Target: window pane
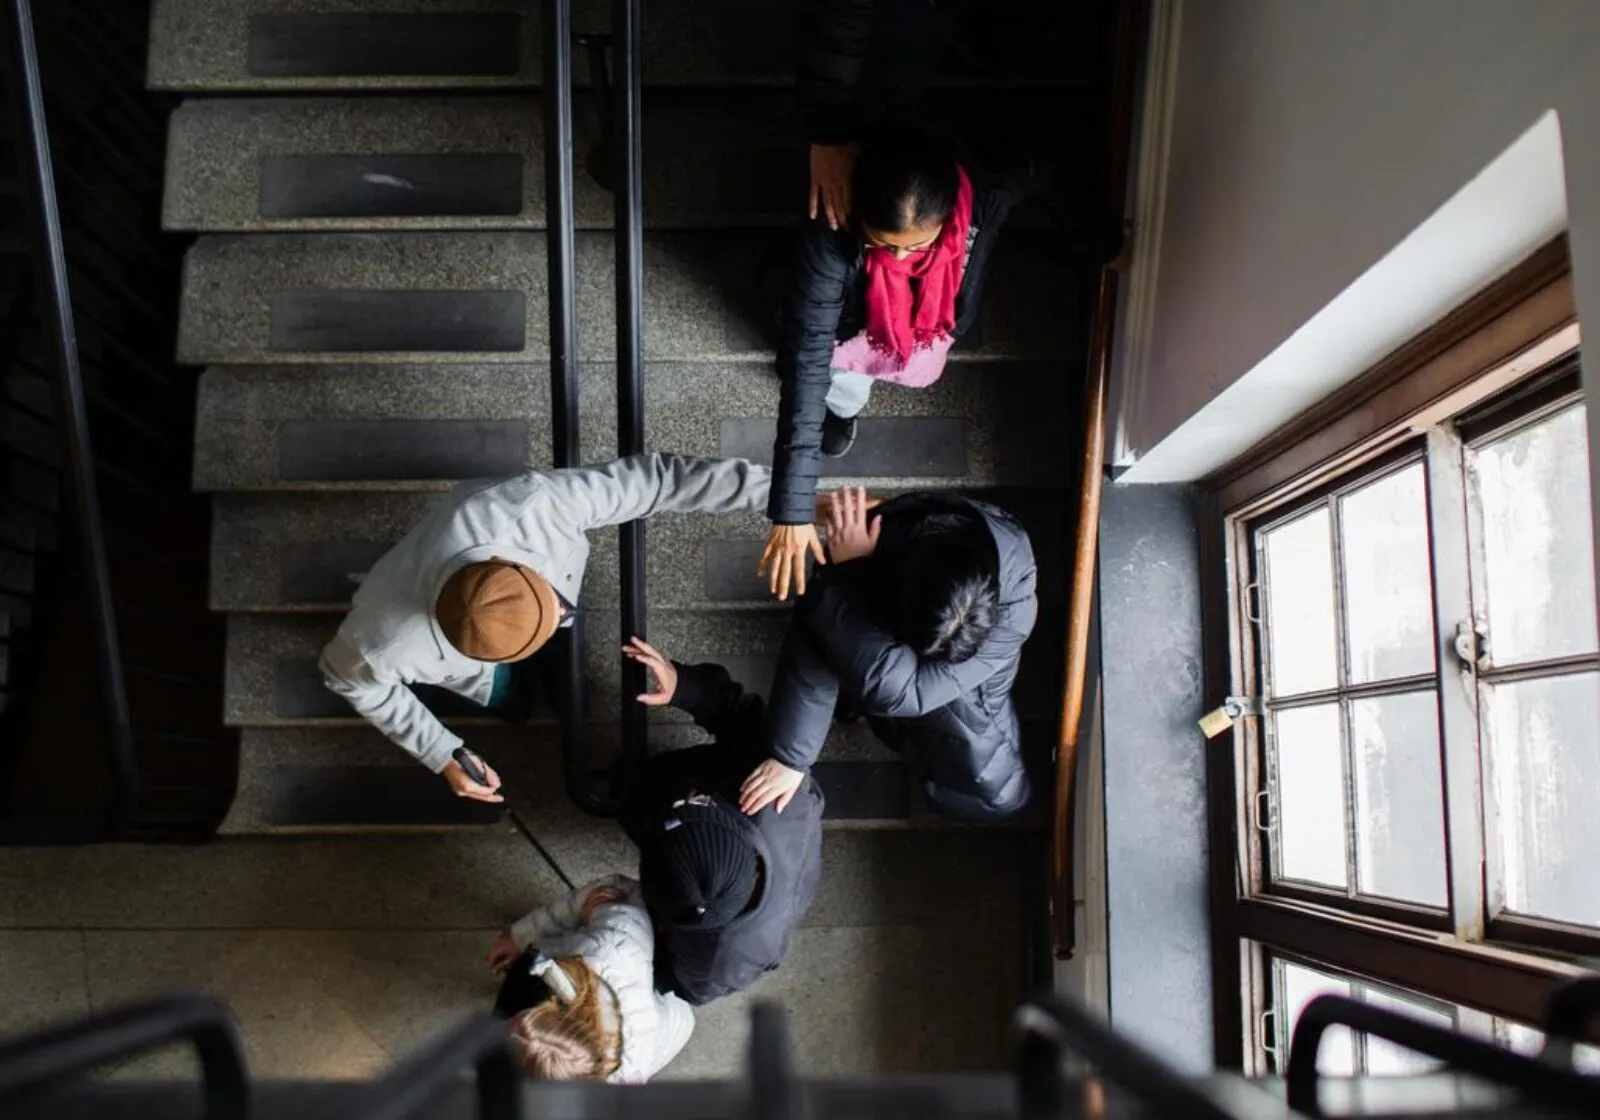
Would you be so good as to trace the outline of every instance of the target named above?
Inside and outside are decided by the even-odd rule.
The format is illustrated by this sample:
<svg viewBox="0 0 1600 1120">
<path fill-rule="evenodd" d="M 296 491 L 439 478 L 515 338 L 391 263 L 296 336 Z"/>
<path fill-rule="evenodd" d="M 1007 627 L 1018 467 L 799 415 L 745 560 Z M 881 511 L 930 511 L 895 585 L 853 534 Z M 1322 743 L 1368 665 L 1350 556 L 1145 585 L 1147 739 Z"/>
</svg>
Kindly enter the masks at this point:
<svg viewBox="0 0 1600 1120">
<path fill-rule="evenodd" d="M 1271 695 L 1283 696 L 1330 688 L 1337 685 L 1337 669 L 1330 519 L 1326 506 L 1263 535 L 1266 560 L 1266 599 Z"/>
<path fill-rule="evenodd" d="M 1352 701 L 1351 723 L 1356 791 L 1357 887 L 1365 893 L 1441 907 L 1448 901 L 1437 697 L 1432 690 Z"/>
<path fill-rule="evenodd" d="M 1340 712 L 1337 704 L 1322 704 L 1272 713 L 1278 784 L 1276 809 L 1281 850 L 1278 854 L 1279 876 L 1338 887 L 1347 886 L 1344 780 L 1340 744 Z"/>
<path fill-rule="evenodd" d="M 1366 1040 L 1366 1072 L 1373 1075 L 1384 1076 L 1424 1073 L 1439 1068 L 1440 1062 L 1370 1034 Z M 1362 995 L 1366 1003 L 1425 1021 L 1431 1025 L 1449 1029 L 1454 1027 L 1455 1015 L 1439 1007 L 1385 990 L 1365 988 Z"/>
<path fill-rule="evenodd" d="M 1314 997 L 1325 994 L 1351 995 L 1351 986 L 1348 982 L 1293 963 L 1284 962 L 1282 966 L 1283 988 L 1274 1002 L 1275 1007 L 1288 1010 L 1288 1024 L 1286 1037 L 1292 1038 L 1294 1027 L 1305 1007 Z M 1317 1067 L 1324 1074 L 1339 1076 L 1354 1075 L 1356 1068 L 1354 1040 L 1348 1028 L 1334 1027 L 1325 1032 L 1319 1051 Z M 1283 1055 L 1279 1061 L 1287 1061 L 1287 1055 Z"/>
<path fill-rule="evenodd" d="M 1436 632 L 1433 610 L 1427 510 L 1423 465 L 1419 462 L 1343 497 L 1340 506 L 1348 656 L 1351 682 L 1360 683 L 1432 672 L 1435 662 Z"/>
<path fill-rule="evenodd" d="M 1473 457 L 1482 514 L 1487 612 L 1493 662 L 1500 665 L 1593 651 L 1596 647 L 1596 617 L 1589 477 L 1584 407 L 1575 405 L 1538 423 L 1478 449 Z"/>
<path fill-rule="evenodd" d="M 1600 927 L 1600 859 L 1596 858 L 1595 822 L 1600 819 L 1600 674 L 1585 673 L 1499 684 L 1484 688 L 1492 786 L 1495 799 L 1491 842 L 1498 842 L 1506 908 L 1515 912 Z"/>
</svg>

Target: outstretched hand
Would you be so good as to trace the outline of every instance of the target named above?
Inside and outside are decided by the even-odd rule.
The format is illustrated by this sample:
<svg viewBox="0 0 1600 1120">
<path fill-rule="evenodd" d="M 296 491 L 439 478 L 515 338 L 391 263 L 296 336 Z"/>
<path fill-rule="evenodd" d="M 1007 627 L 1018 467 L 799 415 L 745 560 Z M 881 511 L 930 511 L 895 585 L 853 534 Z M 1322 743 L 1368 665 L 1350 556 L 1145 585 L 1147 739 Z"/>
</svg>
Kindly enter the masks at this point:
<svg viewBox="0 0 1600 1120">
<path fill-rule="evenodd" d="M 833 500 L 827 521 L 828 533 L 828 551 L 831 561 L 836 564 L 868 556 L 874 552 L 881 532 L 882 517 L 868 517 L 870 505 L 864 488 L 846 486 L 840 488 Z"/>
<path fill-rule="evenodd" d="M 663 706 L 669 704 L 675 695 L 678 678 L 678 673 L 673 663 L 652 646 L 640 638 L 634 637 L 622 647 L 625 656 L 644 666 L 655 681 L 654 689 L 635 697 L 639 702 L 649 706 Z"/>
<path fill-rule="evenodd" d="M 794 525 L 778 524 L 772 527 L 758 569 L 758 575 L 768 577 L 770 590 L 778 600 L 786 600 L 792 585 L 796 595 L 804 595 L 806 586 L 806 564 L 808 553 L 819 565 L 827 562 L 821 541 L 815 526 L 811 524 Z"/>
</svg>

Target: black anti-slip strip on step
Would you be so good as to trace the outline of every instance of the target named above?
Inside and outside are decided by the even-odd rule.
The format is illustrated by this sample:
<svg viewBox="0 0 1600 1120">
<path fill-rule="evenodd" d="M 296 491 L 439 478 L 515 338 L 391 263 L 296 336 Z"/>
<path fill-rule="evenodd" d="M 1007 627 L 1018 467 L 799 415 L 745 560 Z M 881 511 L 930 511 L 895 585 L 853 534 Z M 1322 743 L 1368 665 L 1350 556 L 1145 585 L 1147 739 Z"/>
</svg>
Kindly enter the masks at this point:
<svg viewBox="0 0 1600 1120">
<path fill-rule="evenodd" d="M 522 16 L 515 12 L 404 13 L 396 12 L 335 13 L 297 12 L 264 14 L 251 16 L 247 60 L 248 74 L 258 77 L 380 77 L 385 76 L 514 77 L 520 70 Z"/>
<path fill-rule="evenodd" d="M 704 594 L 708 600 L 716 602 L 770 602 L 771 594 L 766 578 L 756 574 L 766 541 L 757 539 L 720 539 L 706 542 L 704 546 Z"/>
<path fill-rule="evenodd" d="M 283 422 L 279 427 L 279 478 L 284 481 L 364 481 L 460 479 L 514 474 L 525 469 L 529 452 L 529 428 L 526 420 L 307 420 Z"/>
<path fill-rule="evenodd" d="M 303 290 L 275 292 L 270 301 L 268 349 L 277 352 L 321 353 L 400 352 L 432 353 L 519 352 L 526 346 L 526 294 L 520 291 Z"/>
<path fill-rule="evenodd" d="M 396 765 L 359 767 L 282 767 L 273 770 L 267 779 L 264 795 L 266 822 L 277 827 L 312 826 L 433 826 L 492 825 L 501 818 L 500 807 L 457 797 L 437 775 L 419 766 Z"/>
<path fill-rule="evenodd" d="M 287 605 L 347 604 L 359 586 L 356 576 L 366 573 L 376 561 L 392 547 L 393 541 L 324 540 L 295 542 L 282 546 L 279 563 L 280 583 L 279 592 L 281 601 Z"/>
<path fill-rule="evenodd" d="M 861 417 L 858 422 L 857 440 L 849 452 L 840 458 L 823 460 L 823 473 L 830 477 L 959 477 L 967 473 L 966 421 L 954 417 Z M 773 420 L 769 417 L 741 417 L 721 420 L 719 432 L 719 452 L 722 456 L 745 458 L 765 464 L 771 463 L 773 443 Z"/>
<path fill-rule="evenodd" d="M 523 157 L 517 153 L 444 153 L 407 155 L 269 155 L 262 160 L 259 193 L 259 214 L 265 218 L 516 216 L 521 213 L 523 202 Z"/>
<path fill-rule="evenodd" d="M 825 799 L 825 820 L 902 820 L 910 815 L 910 778 L 906 764 L 897 762 L 824 761 L 813 766 L 812 774 L 822 789 Z"/>
</svg>

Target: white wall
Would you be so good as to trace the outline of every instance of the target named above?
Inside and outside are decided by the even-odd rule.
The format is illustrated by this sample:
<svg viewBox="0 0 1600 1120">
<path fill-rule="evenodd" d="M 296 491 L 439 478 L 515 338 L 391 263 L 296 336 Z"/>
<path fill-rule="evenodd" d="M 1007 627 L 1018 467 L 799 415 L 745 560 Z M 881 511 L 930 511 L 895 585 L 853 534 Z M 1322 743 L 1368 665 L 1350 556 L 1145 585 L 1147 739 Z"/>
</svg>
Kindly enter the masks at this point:
<svg viewBox="0 0 1600 1120">
<path fill-rule="evenodd" d="M 1600 1 L 1578 0 L 1180 0 L 1170 104 L 1147 104 L 1146 115 L 1170 112 L 1166 168 L 1134 243 L 1135 276 L 1154 277 L 1142 321 L 1126 323 L 1119 346 L 1115 453 L 1133 482 L 1195 479 L 1225 462 L 1489 282 L 1569 221 L 1580 318 L 1600 324 Z M 1159 165 L 1158 151 L 1139 154 L 1143 166 Z"/>
</svg>

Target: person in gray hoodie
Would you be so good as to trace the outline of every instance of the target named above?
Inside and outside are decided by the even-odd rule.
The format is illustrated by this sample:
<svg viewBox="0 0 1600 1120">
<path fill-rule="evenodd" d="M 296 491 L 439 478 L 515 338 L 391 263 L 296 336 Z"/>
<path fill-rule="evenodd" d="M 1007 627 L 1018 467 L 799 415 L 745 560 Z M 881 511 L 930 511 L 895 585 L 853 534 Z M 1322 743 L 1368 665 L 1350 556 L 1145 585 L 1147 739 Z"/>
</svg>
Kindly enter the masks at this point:
<svg viewBox="0 0 1600 1120">
<path fill-rule="evenodd" d="M 783 647 L 771 694 L 771 754 L 748 776 L 740 795 L 746 813 L 783 799 L 804 780 L 823 747 L 837 710 L 846 718 L 863 714 L 884 744 L 912 755 L 922 766 L 922 785 L 931 809 L 954 820 L 999 820 L 1022 809 L 1032 793 L 1023 762 L 1019 719 L 1010 696 L 1024 645 L 1037 619 L 1036 566 L 1027 532 L 1008 514 L 987 503 L 955 494 L 914 493 L 885 502 L 871 516 L 864 491 L 846 488 L 834 499 L 828 523 L 830 563 L 798 603 Z"/>
<path fill-rule="evenodd" d="M 463 741 L 422 704 L 410 685 L 435 684 L 483 706 L 497 706 L 511 675 L 505 667 L 533 656 L 561 626 L 570 625 L 589 551 L 587 532 L 665 512 L 728 513 L 764 509 L 771 479 L 767 469 L 739 459 L 702 459 L 654 452 L 591 467 L 527 472 L 502 480 L 464 482 L 442 500 L 364 576 L 347 617 L 319 659 L 325 683 L 376 728 L 447 782 L 458 796 L 499 803 L 499 776 L 484 764 L 485 783 L 474 782 L 453 757 Z"/>
</svg>

